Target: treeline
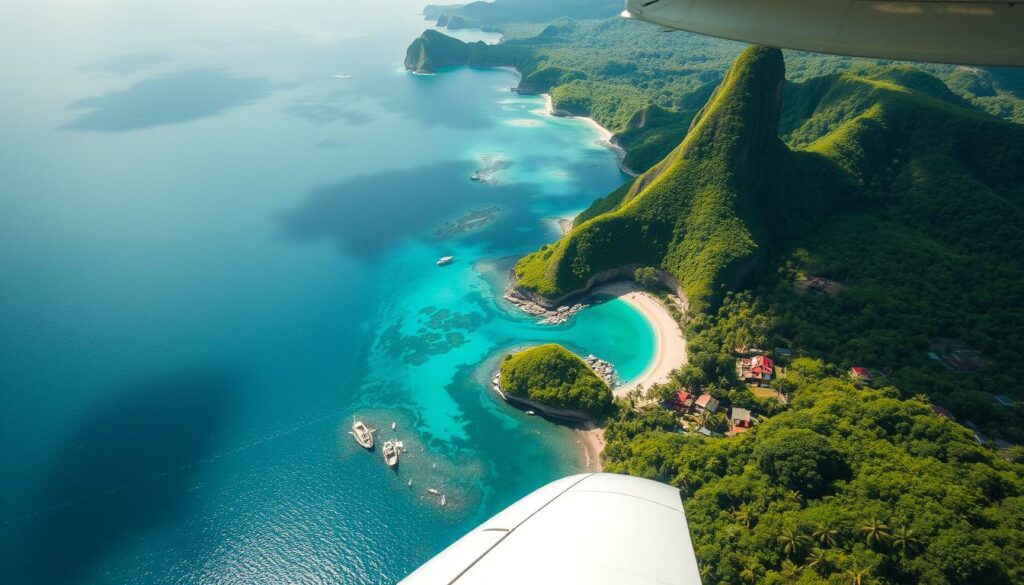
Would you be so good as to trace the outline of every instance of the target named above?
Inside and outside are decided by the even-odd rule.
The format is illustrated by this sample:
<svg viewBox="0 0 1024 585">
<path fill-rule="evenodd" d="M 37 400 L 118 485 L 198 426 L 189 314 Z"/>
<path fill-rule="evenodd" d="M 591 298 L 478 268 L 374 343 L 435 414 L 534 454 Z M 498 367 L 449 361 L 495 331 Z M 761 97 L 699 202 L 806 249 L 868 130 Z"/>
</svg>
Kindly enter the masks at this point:
<svg viewBox="0 0 1024 585">
<path fill-rule="evenodd" d="M 626 409 L 606 426 L 605 470 L 667 481 L 680 488 L 705 583 L 855 583 L 1006 584 L 1024 582 L 1024 452 L 1016 451 L 1017 463 L 1005 461 L 977 443 L 966 429 L 935 414 L 925 401 L 901 399 L 898 389 L 858 387 L 821 362 L 800 357 L 789 367 L 791 409 L 761 422 L 745 434 L 721 440 L 676 433 L 674 415 L 654 405 L 639 411 Z"/>
</svg>

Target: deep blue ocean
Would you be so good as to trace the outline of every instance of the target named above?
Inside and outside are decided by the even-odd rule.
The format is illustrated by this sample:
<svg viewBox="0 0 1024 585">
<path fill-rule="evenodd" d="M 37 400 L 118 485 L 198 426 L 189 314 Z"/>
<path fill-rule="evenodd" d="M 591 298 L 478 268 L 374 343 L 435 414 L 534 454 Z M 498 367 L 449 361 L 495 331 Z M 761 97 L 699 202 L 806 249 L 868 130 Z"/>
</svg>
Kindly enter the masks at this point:
<svg viewBox="0 0 1024 585">
<path fill-rule="evenodd" d="M 0 113 L 0 581 L 6 584 L 237 583 L 388 583 L 396 581 L 482 520 L 544 483 L 586 468 L 573 432 L 510 409 L 486 385 L 502 351 L 550 339 L 615 362 L 625 379 L 640 373 L 653 353 L 652 331 L 638 314 L 619 301 L 600 302 L 563 325 L 543 327 L 500 300 L 513 258 L 559 236 L 554 219 L 570 217 L 623 182 L 612 153 L 596 144 L 597 131 L 582 121 L 547 117 L 542 97 L 513 94 L 514 71 L 457 68 L 432 76 L 412 76 L 401 68 L 406 47 L 424 28 L 422 0 L 249 2 L 240 1 L 18 0 L 0 5 L 0 75 L 4 87 Z M 408 448 L 397 474 L 355 444 L 346 432 L 356 414 Z M 447 507 L 424 491 L 429 486 L 447 493 Z M 443 254 L 456 257 L 447 268 L 434 265 Z M 496 39 L 471 31 L 466 38 Z"/>
</svg>

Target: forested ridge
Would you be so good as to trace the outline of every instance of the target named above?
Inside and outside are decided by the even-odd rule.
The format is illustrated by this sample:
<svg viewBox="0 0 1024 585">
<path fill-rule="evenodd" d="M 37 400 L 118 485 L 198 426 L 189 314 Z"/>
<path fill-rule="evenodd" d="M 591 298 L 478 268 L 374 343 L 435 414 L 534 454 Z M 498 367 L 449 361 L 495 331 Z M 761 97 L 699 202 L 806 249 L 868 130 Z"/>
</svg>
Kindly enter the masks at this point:
<svg viewBox="0 0 1024 585">
<path fill-rule="evenodd" d="M 580 214 L 568 236 L 523 258 L 515 269 L 520 288 L 552 299 L 584 286 L 589 277 L 608 268 L 637 263 L 667 271 L 680 281 L 691 305 L 684 319 L 690 362 L 666 385 L 651 389 L 646 399 L 621 402 L 606 427 L 605 469 L 670 482 L 681 490 L 705 583 L 1023 583 L 1024 575 L 1024 397 L 1016 367 L 1024 362 L 1024 281 L 1018 253 L 1024 243 L 1024 133 L 1021 71 L 883 62 L 754 48 L 619 20 L 561 21 L 497 24 L 506 37 L 499 46 L 472 45 L 461 65 L 513 65 L 523 73 L 520 90 L 551 93 L 555 107 L 567 113 L 593 116 L 629 150 L 625 164 L 642 173 Z M 737 436 L 710 438 L 681 430 L 679 415 L 668 408 L 678 388 L 710 394 L 728 405 L 754 410 L 754 428 Z M 751 348 L 776 355 L 781 374 L 770 384 L 786 401 L 765 396 L 736 376 L 736 357 Z M 854 366 L 873 375 L 867 381 L 850 378 Z"/>
</svg>

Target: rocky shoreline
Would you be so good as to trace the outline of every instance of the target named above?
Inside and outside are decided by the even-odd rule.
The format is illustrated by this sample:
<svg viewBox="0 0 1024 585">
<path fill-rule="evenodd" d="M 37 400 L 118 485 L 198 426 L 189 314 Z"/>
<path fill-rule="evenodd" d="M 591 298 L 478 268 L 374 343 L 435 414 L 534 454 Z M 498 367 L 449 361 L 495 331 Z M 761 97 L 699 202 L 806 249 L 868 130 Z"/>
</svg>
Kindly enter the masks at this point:
<svg viewBox="0 0 1024 585">
<path fill-rule="evenodd" d="M 576 303 L 572 305 L 564 305 L 551 309 L 546 308 L 522 294 L 511 283 L 506 288 L 504 298 L 525 313 L 541 318 L 537 323 L 543 325 L 555 325 L 565 323 L 571 317 L 589 306 L 585 303 Z"/>
<path fill-rule="evenodd" d="M 598 358 L 592 354 L 583 358 L 584 362 L 593 370 L 596 375 L 607 383 L 609 387 L 613 389 L 621 383 L 613 365 L 609 362 Z"/>
</svg>

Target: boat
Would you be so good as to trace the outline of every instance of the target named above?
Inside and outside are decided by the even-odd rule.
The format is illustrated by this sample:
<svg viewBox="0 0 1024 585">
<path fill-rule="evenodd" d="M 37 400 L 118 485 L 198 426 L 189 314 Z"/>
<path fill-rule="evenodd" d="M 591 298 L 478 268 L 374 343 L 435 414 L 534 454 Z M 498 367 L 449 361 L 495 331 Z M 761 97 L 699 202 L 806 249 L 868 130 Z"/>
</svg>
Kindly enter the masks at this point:
<svg viewBox="0 0 1024 585">
<path fill-rule="evenodd" d="M 352 78 L 352 75 L 342 74 L 338 74 L 333 76 L 336 78 L 341 79 L 348 79 Z"/>
<path fill-rule="evenodd" d="M 369 428 L 360 420 L 353 419 L 352 430 L 348 433 L 353 436 L 356 442 L 361 446 L 367 449 L 372 449 L 374 445 L 373 433 L 374 429 Z"/>
<path fill-rule="evenodd" d="M 442 507 L 446 505 L 446 495 L 444 494 L 442 494 L 440 504 Z"/>
<path fill-rule="evenodd" d="M 413 482 L 413 480 L 411 479 L 409 479 L 407 485 L 409 487 L 411 487 Z"/>
<path fill-rule="evenodd" d="M 405 450 L 404 443 L 401 441 L 396 441 L 398 440 L 394 441 L 394 442 L 396 449 L 400 452 L 405 452 L 406 448 Z"/>
<path fill-rule="evenodd" d="M 439 490 L 438 490 L 434 488 L 427 488 L 426 490 L 427 492 L 435 495 L 439 495 L 440 494 Z"/>
<path fill-rule="evenodd" d="M 394 441 L 391 440 L 385 441 L 382 447 L 382 455 L 388 466 L 393 468 L 397 467 L 398 463 L 399 454 Z"/>
<path fill-rule="evenodd" d="M 392 430 L 395 430 L 396 428 L 396 422 L 393 421 L 391 427 Z"/>
<path fill-rule="evenodd" d="M 532 416 L 536 415 L 535 411 L 531 410 L 527 410 L 526 412 L 525 410 L 525 414 Z"/>
<path fill-rule="evenodd" d="M 437 260 L 436 264 L 439 266 L 445 266 L 451 264 L 454 260 L 454 256 L 444 256 Z"/>
</svg>

